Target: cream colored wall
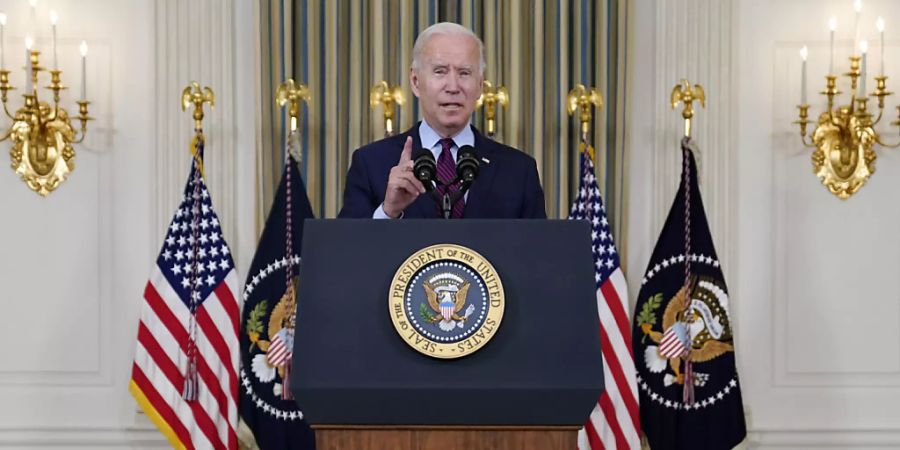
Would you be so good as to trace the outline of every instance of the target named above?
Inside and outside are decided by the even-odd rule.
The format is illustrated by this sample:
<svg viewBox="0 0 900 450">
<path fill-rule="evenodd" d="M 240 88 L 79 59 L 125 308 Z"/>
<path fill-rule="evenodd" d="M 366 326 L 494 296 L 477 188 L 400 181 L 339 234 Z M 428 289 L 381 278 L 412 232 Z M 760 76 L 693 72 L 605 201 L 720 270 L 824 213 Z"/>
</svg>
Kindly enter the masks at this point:
<svg viewBox="0 0 900 450">
<path fill-rule="evenodd" d="M 59 13 L 59 54 L 64 83 L 77 88 L 79 66 L 77 45 L 82 38 L 88 41 L 88 93 L 93 117 L 86 143 L 76 146 L 76 168 L 68 181 L 46 199 L 29 191 L 5 162 L 0 170 L 0 253 L 0 438 L 0 448 L 168 448 L 167 443 L 140 413 L 127 390 L 143 288 L 189 170 L 188 142 L 192 126 L 189 114 L 180 112 L 180 90 L 193 79 L 216 90 L 216 110 L 206 113 L 208 184 L 240 270 L 247 267 L 255 246 L 254 197 L 256 124 L 254 11 L 252 1 L 111 0 L 39 1 L 38 17 L 48 17 L 51 6 Z M 5 64 L 15 68 L 12 82 L 21 88 L 24 28 L 28 15 L 26 1 L 0 0 L 0 11 L 8 15 Z M 48 30 L 38 37 L 38 46 L 49 50 L 49 20 L 39 20 Z"/>
<path fill-rule="evenodd" d="M 900 448 L 900 238 L 896 231 L 900 218 L 900 156 L 890 151 L 879 152 L 876 173 L 855 197 L 843 202 L 829 194 L 812 173 L 808 150 L 802 148 L 793 122 L 800 96 L 800 46 L 810 46 L 809 89 L 815 110 L 821 107 L 820 95 L 828 62 L 827 18 L 835 14 L 839 20 L 836 66 L 846 71 L 852 36 L 853 13 L 851 0 L 637 0 L 635 13 L 630 162 L 629 282 L 637 286 L 671 202 L 679 174 L 677 149 L 680 117 L 665 105 L 669 88 L 683 75 L 705 86 L 709 104 L 698 113 L 697 140 L 700 147 L 701 189 L 734 302 L 738 359 L 752 448 L 804 449 L 821 448 L 847 449 Z M 900 76 L 900 2 L 867 0 L 864 5 L 860 28 L 871 44 L 870 72 L 879 66 L 874 21 L 879 14 L 887 21 L 887 74 L 896 82 Z M 889 97 L 891 121 L 896 114 L 897 96 Z M 888 130 L 893 142 L 897 140 L 897 128 Z"/>
</svg>

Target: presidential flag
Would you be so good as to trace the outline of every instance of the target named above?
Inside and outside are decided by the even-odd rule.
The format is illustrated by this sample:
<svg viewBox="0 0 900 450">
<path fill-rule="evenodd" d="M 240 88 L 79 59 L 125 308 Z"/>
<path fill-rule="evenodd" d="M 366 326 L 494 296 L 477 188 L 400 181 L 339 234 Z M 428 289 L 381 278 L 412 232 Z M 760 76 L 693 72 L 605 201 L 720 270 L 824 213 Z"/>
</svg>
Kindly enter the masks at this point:
<svg viewBox="0 0 900 450">
<path fill-rule="evenodd" d="M 591 223 L 592 245 L 596 287 L 596 297 L 601 335 L 605 388 L 578 437 L 578 449 L 583 450 L 616 449 L 640 449 L 640 424 L 635 375 L 635 370 L 631 347 L 631 335 L 627 313 L 628 299 L 626 282 L 624 277 L 594 173 L 594 165 L 589 151 L 582 151 L 580 162 L 581 175 L 578 196 L 572 206 L 569 218 L 575 220 L 587 220 Z"/>
<path fill-rule="evenodd" d="M 194 158 L 182 200 L 169 226 L 162 248 L 145 289 L 129 390 L 143 410 L 176 449 L 237 449 L 237 393 L 239 293 L 237 274 L 202 174 L 203 143 L 200 139 L 192 149 Z"/>
<path fill-rule="evenodd" d="M 641 422 L 651 448 L 655 450 L 678 449 L 731 449 L 742 441 L 746 434 L 740 386 L 735 364 L 732 313 L 730 309 L 728 292 L 712 239 L 699 190 L 691 138 L 682 141 L 683 165 L 681 185 L 653 253 L 642 283 L 635 311 L 633 337 L 640 395 Z"/>
<path fill-rule="evenodd" d="M 291 395 L 289 382 L 290 378 L 296 308 L 296 294 L 301 256 L 301 242 L 304 220 L 314 216 L 295 161 L 288 148 L 284 172 L 248 275 L 243 294 L 245 304 L 241 321 L 240 345 L 241 361 L 240 377 L 241 385 L 239 405 L 241 421 L 240 440 L 245 447 L 265 450 L 276 449 L 315 449 L 314 434 Z"/>
</svg>

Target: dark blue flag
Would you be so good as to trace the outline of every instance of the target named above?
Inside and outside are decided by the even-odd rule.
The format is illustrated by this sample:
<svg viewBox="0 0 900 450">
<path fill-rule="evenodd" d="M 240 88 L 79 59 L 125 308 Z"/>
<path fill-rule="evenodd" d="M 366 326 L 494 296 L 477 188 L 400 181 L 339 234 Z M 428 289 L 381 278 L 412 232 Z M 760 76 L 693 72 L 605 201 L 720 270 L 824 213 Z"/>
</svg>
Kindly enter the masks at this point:
<svg viewBox="0 0 900 450">
<path fill-rule="evenodd" d="M 654 250 L 642 283 L 634 315 L 633 344 L 640 401 L 640 418 L 642 427 L 653 450 L 678 449 L 731 449 L 744 439 L 746 432 L 740 387 L 735 364 L 733 324 L 727 288 L 712 239 L 698 187 L 696 166 L 692 150 L 693 142 L 687 137 L 682 141 L 683 167 L 680 187 Z"/>
<path fill-rule="evenodd" d="M 296 290 L 301 259 L 301 241 L 304 219 L 314 217 L 304 185 L 292 157 L 288 156 L 279 186 L 247 278 L 243 294 L 244 303 L 241 321 L 240 346 L 241 355 L 239 412 L 242 423 L 238 433 L 242 443 L 252 440 L 261 450 L 280 449 L 315 449 L 314 435 L 294 400 L 286 383 L 290 375 L 296 305 Z"/>
</svg>

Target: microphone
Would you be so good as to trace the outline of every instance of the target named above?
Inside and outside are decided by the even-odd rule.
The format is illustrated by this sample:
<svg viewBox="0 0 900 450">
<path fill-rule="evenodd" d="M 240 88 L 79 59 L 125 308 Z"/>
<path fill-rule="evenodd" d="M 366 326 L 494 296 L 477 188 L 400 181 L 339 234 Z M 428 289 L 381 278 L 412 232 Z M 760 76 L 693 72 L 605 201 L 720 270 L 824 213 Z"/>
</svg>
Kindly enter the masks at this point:
<svg viewBox="0 0 900 450">
<path fill-rule="evenodd" d="M 432 152 L 426 149 L 420 149 L 415 152 L 413 171 L 415 178 L 421 181 L 427 191 L 433 190 L 434 186 L 434 181 L 436 177 L 436 164 Z"/>
<path fill-rule="evenodd" d="M 459 148 L 457 156 L 457 177 L 465 184 L 470 184 L 477 176 L 479 172 L 479 162 L 475 154 L 475 151 L 473 147 L 469 145 L 465 145 Z"/>
</svg>

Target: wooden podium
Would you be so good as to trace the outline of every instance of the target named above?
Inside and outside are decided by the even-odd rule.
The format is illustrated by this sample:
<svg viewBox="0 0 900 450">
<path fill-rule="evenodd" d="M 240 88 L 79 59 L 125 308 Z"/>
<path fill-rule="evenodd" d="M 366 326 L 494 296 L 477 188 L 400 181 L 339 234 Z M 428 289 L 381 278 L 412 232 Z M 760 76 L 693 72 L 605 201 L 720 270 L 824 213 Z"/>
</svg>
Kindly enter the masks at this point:
<svg viewBox="0 0 900 450">
<path fill-rule="evenodd" d="M 577 432 L 579 427 L 566 426 L 552 427 L 461 427 L 435 426 L 401 426 L 378 427 L 352 426 L 314 426 L 318 450 L 519 450 L 573 450 L 577 448 Z"/>
<path fill-rule="evenodd" d="M 590 228 L 587 222 L 556 220 L 309 220 L 305 223 L 290 390 L 316 434 L 318 450 L 528 450 L 575 450 L 578 430 L 585 423 L 604 386 Z M 389 304 L 392 277 L 408 257 L 435 244 L 456 244 L 473 250 L 489 261 L 502 281 L 505 298 L 504 316 L 492 339 L 477 352 L 457 359 L 438 359 L 421 354 L 406 344 L 393 326 Z"/>
</svg>

